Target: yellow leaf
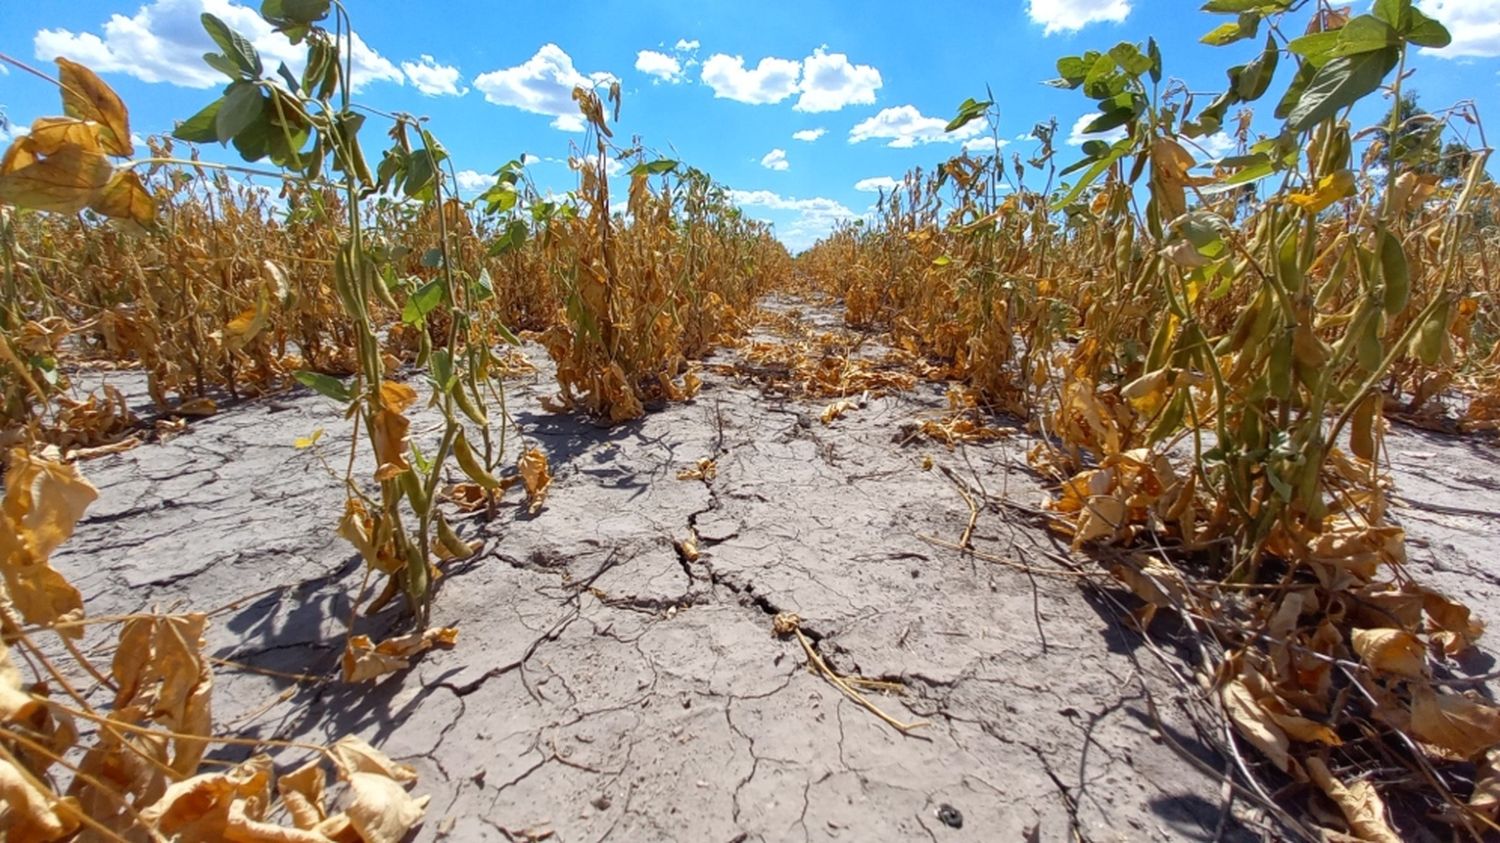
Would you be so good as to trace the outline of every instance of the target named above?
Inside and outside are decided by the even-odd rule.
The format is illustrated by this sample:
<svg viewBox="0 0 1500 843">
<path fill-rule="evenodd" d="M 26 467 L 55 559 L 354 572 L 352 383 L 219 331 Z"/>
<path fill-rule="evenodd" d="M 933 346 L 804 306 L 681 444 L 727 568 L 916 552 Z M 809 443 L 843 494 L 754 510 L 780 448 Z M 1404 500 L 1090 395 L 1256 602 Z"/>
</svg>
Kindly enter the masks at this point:
<svg viewBox="0 0 1500 843">
<path fill-rule="evenodd" d="M 187 400 L 180 403 L 171 411 L 179 415 L 201 417 L 211 416 L 217 412 L 217 403 L 212 399 L 206 396 Z"/>
<path fill-rule="evenodd" d="M 394 761 L 358 736 L 349 735 L 342 738 L 329 748 L 333 761 L 346 778 L 360 772 L 380 775 L 406 784 L 417 779 L 416 770 L 409 765 Z"/>
<path fill-rule="evenodd" d="M 361 635 L 349 637 L 342 659 L 343 674 L 346 682 L 360 682 L 407 668 L 411 657 L 434 646 L 452 646 L 456 639 L 458 632 L 455 627 L 430 628 L 424 632 L 391 638 L 374 645 L 368 636 Z"/>
<path fill-rule="evenodd" d="M 102 151 L 99 126 L 82 120 L 63 117 L 42 117 L 33 122 L 29 133 L 17 142 L 36 155 L 44 156 L 50 155 L 68 146 L 75 146 L 94 151 Z"/>
<path fill-rule="evenodd" d="M 132 222 L 143 227 L 151 226 L 155 221 L 155 201 L 133 170 L 119 170 L 115 174 L 90 206 L 94 210 L 114 219 Z"/>
<path fill-rule="evenodd" d="M 397 781 L 377 773 L 357 772 L 349 775 L 349 789 L 350 799 L 346 812 L 356 832 L 364 843 L 399 843 L 421 819 L 430 800 L 430 795 L 413 798 Z"/>
<path fill-rule="evenodd" d="M 1309 193 L 1290 194 L 1286 201 L 1295 206 L 1312 214 L 1318 213 L 1340 200 L 1354 195 L 1356 182 L 1352 172 L 1344 169 L 1325 176 L 1319 180 L 1316 190 Z"/>
<path fill-rule="evenodd" d="M 268 294 L 265 287 L 261 287 L 254 306 L 243 311 L 228 323 L 224 330 L 224 345 L 232 350 L 241 348 L 258 334 L 268 322 L 269 310 Z"/>
<path fill-rule="evenodd" d="M 314 430 L 309 436 L 299 437 L 294 440 L 294 446 L 298 449 L 305 449 L 313 447 L 320 439 L 324 433 L 324 429 L 320 427 Z"/>
<path fill-rule="evenodd" d="M 1310 777 L 1339 808 L 1348 824 L 1350 833 L 1359 840 L 1369 843 L 1400 843 L 1401 839 L 1385 820 L 1385 806 L 1374 786 L 1369 781 L 1359 781 L 1346 785 L 1334 777 L 1320 757 L 1313 756 L 1306 758 L 1305 765 Z"/>
<path fill-rule="evenodd" d="M 1408 678 L 1419 679 L 1425 675 L 1425 648 L 1416 636 L 1404 630 L 1392 628 L 1354 629 L 1351 633 L 1351 640 L 1354 651 L 1366 665 L 1376 670 L 1391 673 Z"/>
<path fill-rule="evenodd" d="M 535 448 L 530 448 L 518 459 L 518 467 L 529 502 L 529 512 L 534 514 L 539 511 L 545 500 L 552 478 L 546 454 Z"/>
<path fill-rule="evenodd" d="M 75 213 L 89 206 L 106 186 L 115 170 L 101 151 L 74 145 L 67 145 L 44 157 L 31 157 L 30 163 L 7 154 L 7 164 L 16 164 L 17 168 L 0 173 L 0 203 L 38 210 L 66 213 Z"/>
<path fill-rule="evenodd" d="M 83 613 L 81 593 L 47 563 L 50 556 L 71 534 L 84 511 L 98 496 L 97 490 L 82 477 L 76 467 L 38 458 L 19 448 L 11 452 L 3 500 L 0 504 L 0 567 L 11 602 L 29 624 L 52 624 L 65 616 Z"/>
<path fill-rule="evenodd" d="M 327 818 L 325 796 L 326 776 L 320 759 L 315 759 L 294 771 L 281 776 L 277 779 L 277 789 L 283 804 L 296 827 L 302 829 L 312 829 Z"/>
<path fill-rule="evenodd" d="M 127 109 L 116 93 L 88 68 L 62 57 L 57 57 L 64 112 L 71 117 L 93 121 L 101 125 L 100 135 L 106 151 L 113 155 L 130 156 L 134 151 L 130 138 Z"/>
<path fill-rule="evenodd" d="M 0 758 L 0 801 L 7 807 L 0 819 L 0 830 L 5 831 L 5 839 L 17 843 L 41 843 L 63 839 L 71 835 L 78 825 L 76 813 L 49 791 L 45 785 L 20 769 L 8 759 Z"/>
<path fill-rule="evenodd" d="M 1289 738 L 1259 704 L 1248 686 L 1236 678 L 1221 689 L 1220 696 L 1227 714 L 1239 732 L 1281 771 L 1289 770 Z"/>
</svg>

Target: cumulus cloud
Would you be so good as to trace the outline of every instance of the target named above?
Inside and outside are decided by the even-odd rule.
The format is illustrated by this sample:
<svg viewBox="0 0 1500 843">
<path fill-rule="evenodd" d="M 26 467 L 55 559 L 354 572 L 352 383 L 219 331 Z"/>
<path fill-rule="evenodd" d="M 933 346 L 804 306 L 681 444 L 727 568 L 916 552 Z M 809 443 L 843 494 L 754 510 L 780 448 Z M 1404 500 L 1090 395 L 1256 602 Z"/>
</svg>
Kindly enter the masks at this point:
<svg viewBox="0 0 1500 843">
<path fill-rule="evenodd" d="M 899 186 L 901 182 L 889 176 L 880 176 L 863 179 L 855 183 L 854 189 L 863 192 L 877 192 L 881 191 L 890 192 Z"/>
<path fill-rule="evenodd" d="M 405 75 L 422 94 L 429 96 L 460 96 L 468 92 L 468 88 L 459 82 L 460 72 L 456 66 L 440 65 L 432 55 L 422 54 L 418 62 L 402 61 L 401 68 Z"/>
<path fill-rule="evenodd" d="M 1225 132 L 1221 131 L 1212 135 L 1195 139 L 1194 144 L 1213 160 L 1217 160 L 1234 153 L 1237 147 L 1237 142 L 1234 137 Z"/>
<path fill-rule="evenodd" d="M 787 159 L 785 150 L 777 148 L 772 150 L 763 157 L 760 162 L 763 167 L 776 171 L 784 171 L 789 169 L 789 163 Z"/>
<path fill-rule="evenodd" d="M 251 8 L 228 0 L 151 0 L 130 16 L 115 14 L 104 24 L 100 33 L 62 29 L 42 29 L 33 38 L 34 55 L 45 62 L 62 55 L 102 73 L 124 73 L 149 83 L 165 82 L 186 88 L 207 88 L 225 85 L 226 77 L 203 62 L 203 53 L 220 51 L 201 26 L 200 14 L 212 13 L 253 43 L 269 69 L 283 61 L 296 72 L 303 66 L 304 48 L 292 45 Z M 405 75 L 391 62 L 375 51 L 356 34 L 353 41 L 351 86 L 356 90 L 378 80 L 404 85 Z"/>
<path fill-rule="evenodd" d="M 649 50 L 642 50 L 637 53 L 635 69 L 653 77 L 659 82 L 676 83 L 683 80 L 683 70 L 682 63 L 675 57 L 665 53 Z"/>
<path fill-rule="evenodd" d="M 458 171 L 456 175 L 457 184 L 462 193 L 475 193 L 487 189 L 495 183 L 496 179 L 494 175 L 479 172 L 471 169 Z"/>
<path fill-rule="evenodd" d="M 1060 32 L 1074 32 L 1093 22 L 1123 22 L 1131 11 L 1131 0 L 1028 0 L 1028 14 L 1033 21 L 1044 26 L 1044 34 L 1049 35 Z M 1467 3 L 1475 0 L 1458 0 Z"/>
<path fill-rule="evenodd" d="M 1101 115 L 1097 111 L 1080 116 L 1072 126 L 1066 143 L 1073 146 L 1080 146 L 1084 143 L 1091 140 L 1100 140 L 1109 143 L 1113 143 L 1126 137 L 1127 133 L 1123 126 L 1103 132 L 1087 133 L 1083 131 L 1088 125 Z"/>
<path fill-rule="evenodd" d="M 812 142 L 817 140 L 827 133 L 827 128 L 819 128 L 800 130 L 793 133 L 792 137 L 797 140 L 807 142 Z"/>
<path fill-rule="evenodd" d="M 1423 49 L 1423 53 L 1430 53 L 1447 58 L 1500 56 L 1500 0 L 1423 0 L 1417 4 L 1428 15 L 1444 24 L 1453 37 L 1452 44 L 1440 50 Z"/>
<path fill-rule="evenodd" d="M 888 147 L 909 148 L 919 144 L 939 142 L 956 142 L 977 136 L 982 127 L 978 122 L 971 122 L 951 133 L 945 132 L 946 120 L 922 115 L 918 109 L 910 105 L 904 105 L 881 110 L 875 115 L 855 125 L 850 131 L 849 143 L 857 143 L 872 139 L 889 139 Z"/>
<path fill-rule="evenodd" d="M 819 47 L 802 62 L 802 78 L 799 88 L 801 94 L 794 108 L 799 111 L 810 112 L 836 111 L 852 104 L 874 104 L 876 91 L 883 85 L 880 72 L 873 66 L 852 64 L 844 53 L 828 54 L 824 47 Z"/>
<path fill-rule="evenodd" d="M 552 126 L 565 131 L 582 131 L 585 125 L 576 103 L 571 99 L 574 86 L 591 87 L 612 82 L 616 77 L 601 71 L 585 75 L 577 70 L 570 56 L 554 43 L 543 44 L 531 58 L 519 65 L 481 74 L 473 80 L 474 86 L 484 94 L 486 100 L 497 105 L 514 107 L 529 112 L 553 117 Z"/>
<path fill-rule="evenodd" d="M 778 103 L 796 94 L 795 110 L 813 113 L 839 110 L 849 105 L 875 103 L 875 93 L 883 84 L 880 72 L 874 66 L 853 64 L 845 53 L 828 53 L 826 47 L 819 47 L 802 60 L 765 57 L 753 68 L 746 68 L 744 57 L 715 54 L 703 63 L 701 79 L 715 91 L 715 96 L 752 104 Z"/>
<path fill-rule="evenodd" d="M 700 42 L 696 39 L 691 40 L 685 39 L 679 39 L 674 46 L 675 49 L 682 52 L 689 52 L 696 51 L 700 46 Z"/>
<path fill-rule="evenodd" d="M 732 189 L 728 191 L 730 200 L 743 207 L 764 209 L 768 211 L 788 213 L 793 215 L 786 226 L 777 225 L 776 234 L 788 248 L 796 251 L 807 247 L 826 234 L 839 222 L 860 216 L 835 200 L 819 197 L 804 199 L 785 197 L 771 191 L 763 190 L 748 191 Z"/>
<path fill-rule="evenodd" d="M 998 139 L 988 136 L 980 136 L 969 139 L 962 144 L 962 149 L 974 155 L 993 155 L 998 153 L 999 149 L 1008 145 L 1010 141 L 1002 138 Z"/>
<path fill-rule="evenodd" d="M 705 61 L 702 68 L 701 78 L 714 92 L 716 98 L 724 98 L 751 104 L 770 104 L 785 100 L 797 91 L 801 66 L 801 62 L 771 57 L 762 58 L 754 69 L 746 68 L 743 57 L 715 54 Z"/>
</svg>

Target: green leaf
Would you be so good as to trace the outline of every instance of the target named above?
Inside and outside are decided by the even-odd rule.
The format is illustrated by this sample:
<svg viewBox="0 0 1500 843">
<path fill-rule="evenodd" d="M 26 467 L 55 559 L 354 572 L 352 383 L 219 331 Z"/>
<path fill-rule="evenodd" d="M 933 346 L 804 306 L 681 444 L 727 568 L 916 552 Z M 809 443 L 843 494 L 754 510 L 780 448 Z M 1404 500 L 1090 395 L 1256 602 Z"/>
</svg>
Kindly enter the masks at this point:
<svg viewBox="0 0 1500 843">
<path fill-rule="evenodd" d="M 977 101 L 972 98 L 967 98 L 959 107 L 955 116 L 946 124 L 945 132 L 953 132 L 972 121 L 984 115 L 985 111 L 992 105 L 993 101 Z"/>
<path fill-rule="evenodd" d="M 1239 41 L 1255 37 L 1258 33 L 1260 19 L 1258 15 L 1247 13 L 1240 15 L 1237 21 L 1222 24 L 1202 37 L 1200 42 L 1214 46 L 1222 46 Z"/>
<path fill-rule="evenodd" d="M 527 229 L 524 223 L 518 220 L 513 220 L 506 228 L 505 232 L 492 243 L 488 250 L 489 256 L 497 256 L 521 247 L 525 242 L 527 234 Z"/>
<path fill-rule="evenodd" d="M 1304 131 L 1331 117 L 1377 89 L 1385 77 L 1397 64 L 1401 52 L 1395 46 L 1383 50 L 1336 58 L 1319 68 L 1295 107 L 1291 111 L 1288 117 L 1288 127 L 1295 132 Z"/>
<path fill-rule="evenodd" d="M 1373 13 L 1375 17 L 1399 30 L 1405 30 L 1410 24 L 1411 20 L 1412 4 L 1411 0 L 1376 0 L 1373 7 Z"/>
<path fill-rule="evenodd" d="M 443 300 L 443 286 L 441 280 L 433 280 L 422 286 L 409 297 L 402 311 L 402 322 L 415 325 L 421 324 L 426 315 L 432 312 Z"/>
<path fill-rule="evenodd" d="M 494 325 L 495 330 L 502 340 L 510 345 L 519 347 L 522 343 L 519 337 L 502 323 L 496 322 Z"/>
<path fill-rule="evenodd" d="M 1082 134 L 1095 134 L 1109 131 L 1124 125 L 1137 115 L 1133 108 L 1116 108 L 1097 117 L 1083 128 Z"/>
<path fill-rule="evenodd" d="M 638 164 L 630 169 L 627 173 L 632 177 L 644 175 L 660 175 L 673 171 L 678 165 L 679 161 L 668 159 L 659 159 L 654 161 Z"/>
<path fill-rule="evenodd" d="M 1147 55 L 1151 62 L 1150 75 L 1153 83 L 1159 83 L 1162 78 L 1162 56 L 1158 45 L 1154 37 L 1149 37 L 1148 43 Z"/>
<path fill-rule="evenodd" d="M 471 283 L 469 293 L 471 300 L 477 303 L 486 301 L 494 297 L 494 291 L 493 282 L 487 269 L 482 268 L 478 278 Z"/>
<path fill-rule="evenodd" d="M 310 24 L 322 20 L 327 17 L 331 9 L 331 0 L 282 0 L 283 15 L 285 19 L 305 24 Z"/>
<path fill-rule="evenodd" d="M 1096 161 L 1062 199 L 1054 201 L 1050 207 L 1054 211 L 1058 211 L 1075 201 L 1082 192 L 1114 163 L 1126 154 L 1130 147 L 1130 141 L 1126 139 L 1115 144 L 1108 155 Z"/>
<path fill-rule="evenodd" d="M 443 262 L 443 249 L 434 247 L 425 251 L 420 260 L 422 266 L 428 268 L 437 268 L 441 266 Z"/>
<path fill-rule="evenodd" d="M 1300 100 L 1317 72 L 1317 68 L 1310 61 L 1300 66 L 1291 83 L 1276 107 L 1274 115 L 1277 119 L 1285 119 Z"/>
<path fill-rule="evenodd" d="M 1266 45 L 1261 55 L 1244 66 L 1235 85 L 1235 90 L 1240 99 L 1246 102 L 1257 100 L 1267 90 L 1276 70 L 1279 59 L 1279 51 L 1273 38 L 1268 32 Z"/>
<path fill-rule="evenodd" d="M 185 141 L 197 143 L 207 143 L 217 140 L 216 121 L 217 115 L 224 103 L 224 98 L 216 100 L 185 121 L 179 122 L 173 132 L 173 137 Z"/>
<path fill-rule="evenodd" d="M 329 398 L 346 403 L 352 400 L 353 396 L 347 384 L 333 377 L 308 370 L 293 372 L 293 378 L 303 385 Z"/>
<path fill-rule="evenodd" d="M 1403 34 L 1408 42 L 1421 46 L 1436 49 L 1440 49 L 1448 46 L 1452 40 L 1451 34 L 1442 24 L 1428 17 L 1414 8 L 1411 12 L 1411 26 Z"/>
<path fill-rule="evenodd" d="M 260 119 L 264 109 L 264 99 L 259 86 L 248 82 L 237 82 L 230 85 L 215 118 L 215 129 L 217 140 L 222 144 L 238 136 Z"/>
<path fill-rule="evenodd" d="M 247 78 L 259 79 L 264 70 L 259 54 L 251 42 L 243 36 L 232 30 L 218 18 L 211 14 L 205 12 L 200 17 L 203 27 L 223 52 L 226 57 L 233 61 Z"/>
<path fill-rule="evenodd" d="M 435 387 L 442 393 L 447 393 L 452 387 L 456 379 L 450 352 L 445 348 L 433 349 L 430 358 L 430 378 Z"/>
</svg>

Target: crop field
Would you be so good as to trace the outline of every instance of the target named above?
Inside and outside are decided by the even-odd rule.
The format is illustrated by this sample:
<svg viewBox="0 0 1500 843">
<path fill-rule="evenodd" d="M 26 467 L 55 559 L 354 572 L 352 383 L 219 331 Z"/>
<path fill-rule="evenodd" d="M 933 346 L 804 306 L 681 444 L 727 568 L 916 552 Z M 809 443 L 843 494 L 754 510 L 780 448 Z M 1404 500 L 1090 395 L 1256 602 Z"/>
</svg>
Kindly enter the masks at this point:
<svg viewBox="0 0 1500 843">
<path fill-rule="evenodd" d="M 873 207 L 795 254 L 708 172 L 615 129 L 628 102 L 618 81 L 571 90 L 583 129 L 567 153 L 575 189 L 546 191 L 518 157 L 466 195 L 440 123 L 360 102 L 352 76 L 356 3 L 264 0 L 259 17 L 301 55 L 300 72 L 274 67 L 241 32 L 204 13 L 216 82 L 168 136 L 134 136 L 129 104 L 93 68 L 65 57 L 35 66 L 0 52 L 4 85 L 56 90 L 56 111 L 13 137 L 0 160 L 0 837 L 8 841 L 797 840 L 1500 840 L 1500 674 L 1483 625 L 1500 610 L 1500 314 L 1500 198 L 1478 108 L 1417 109 L 1407 59 L 1450 43 L 1450 30 L 1405 0 L 1341 7 L 1295 0 L 1208 0 L 1204 44 L 1265 46 L 1208 95 L 1172 78 L 1173 45 L 1150 39 L 1062 56 L 1050 83 L 1091 110 L 1090 141 L 1070 145 L 1055 120 L 1033 128 L 1034 152 L 1002 154 L 998 97 L 955 91 L 946 132 L 995 137 L 886 184 Z M 1231 137 L 1233 150 L 1206 155 L 1205 137 Z"/>
</svg>

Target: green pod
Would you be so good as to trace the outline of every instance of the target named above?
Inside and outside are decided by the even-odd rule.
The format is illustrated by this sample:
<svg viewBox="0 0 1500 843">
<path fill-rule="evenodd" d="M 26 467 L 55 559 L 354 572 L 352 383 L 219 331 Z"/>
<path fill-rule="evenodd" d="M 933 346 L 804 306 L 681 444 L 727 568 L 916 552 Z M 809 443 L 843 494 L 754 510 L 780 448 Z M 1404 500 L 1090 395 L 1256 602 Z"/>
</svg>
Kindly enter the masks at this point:
<svg viewBox="0 0 1500 843">
<path fill-rule="evenodd" d="M 1410 283 L 1409 268 L 1403 248 L 1399 239 L 1387 230 L 1380 241 L 1380 264 L 1384 283 L 1383 302 L 1385 313 L 1393 316 L 1405 307 L 1410 298 Z"/>
</svg>

